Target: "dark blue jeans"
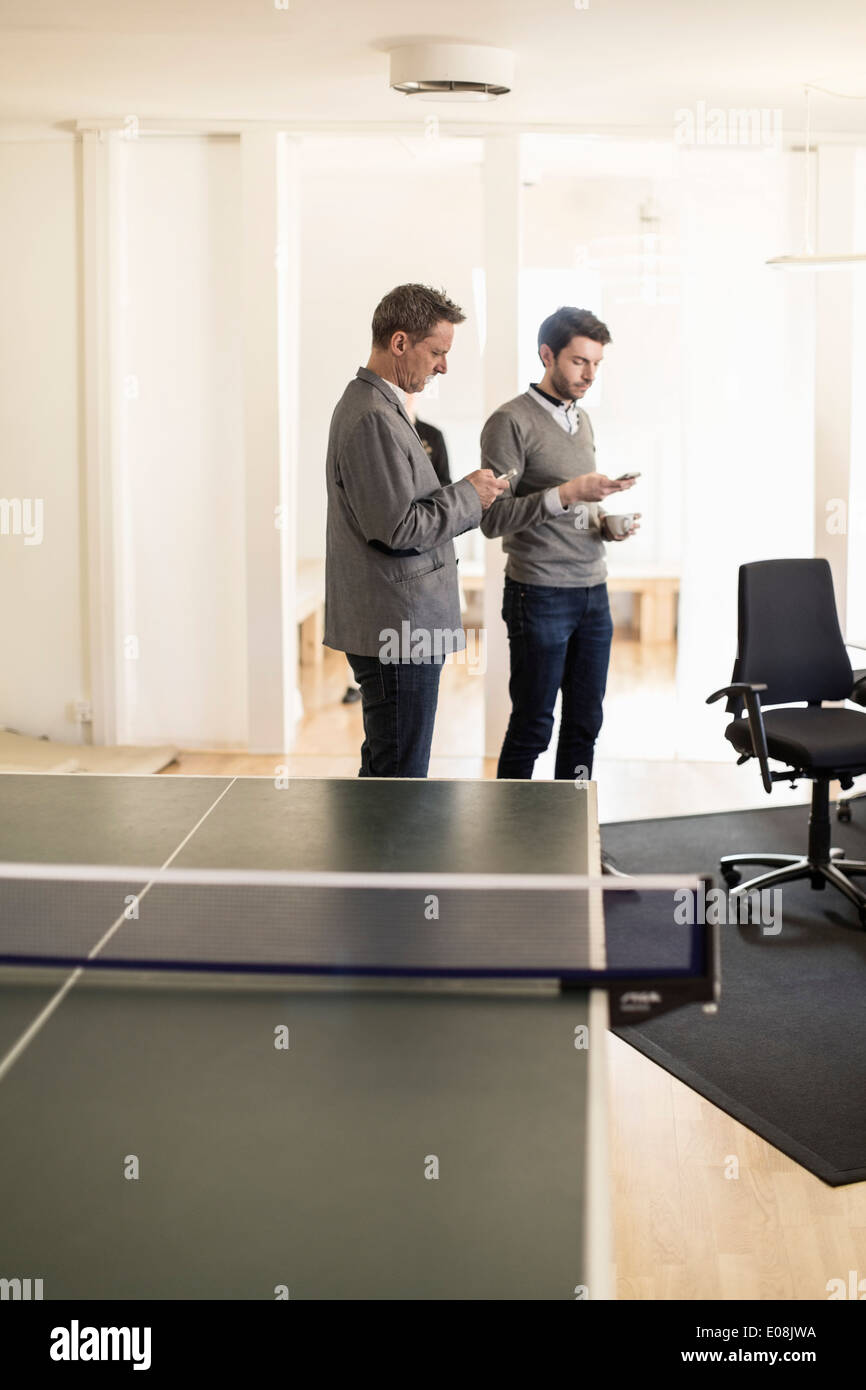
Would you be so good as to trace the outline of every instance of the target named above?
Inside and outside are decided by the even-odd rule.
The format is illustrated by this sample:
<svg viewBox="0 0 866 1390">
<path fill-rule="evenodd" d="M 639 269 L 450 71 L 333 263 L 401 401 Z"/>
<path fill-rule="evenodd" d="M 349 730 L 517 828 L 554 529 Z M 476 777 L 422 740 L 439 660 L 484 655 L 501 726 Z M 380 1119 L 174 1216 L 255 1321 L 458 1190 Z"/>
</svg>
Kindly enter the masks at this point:
<svg viewBox="0 0 866 1390">
<path fill-rule="evenodd" d="M 510 689 L 512 712 L 498 763 L 498 779 L 531 779 L 536 758 L 548 747 L 552 733 L 557 693 L 562 690 L 561 722 L 555 766 L 555 779 L 590 778 L 592 770 L 594 747 L 601 725 L 613 627 L 605 583 L 583 589 L 523 584 L 506 578 L 502 614 L 508 630 L 511 662 Z"/>
<path fill-rule="evenodd" d="M 422 778 L 427 776 L 438 697 L 439 682 L 444 658 L 435 658 L 423 663 L 385 663 L 374 657 L 346 653 L 356 681 L 360 688 L 365 737 L 361 751 L 360 777 L 389 777 Z"/>
</svg>

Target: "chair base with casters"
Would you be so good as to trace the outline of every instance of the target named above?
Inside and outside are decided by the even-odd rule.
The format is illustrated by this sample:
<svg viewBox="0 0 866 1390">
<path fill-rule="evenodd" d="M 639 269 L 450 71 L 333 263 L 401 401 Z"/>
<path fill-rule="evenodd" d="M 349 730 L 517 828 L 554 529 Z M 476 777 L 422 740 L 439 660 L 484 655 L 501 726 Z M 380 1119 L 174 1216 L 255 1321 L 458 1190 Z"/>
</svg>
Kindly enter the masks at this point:
<svg viewBox="0 0 866 1390">
<path fill-rule="evenodd" d="M 720 861 L 721 872 L 732 899 L 744 898 L 752 892 L 776 887 L 786 883 L 809 880 L 813 889 L 822 891 L 828 883 L 842 893 L 857 907 L 861 924 L 866 928 L 866 892 L 852 883 L 851 878 L 866 876 L 866 861 L 846 860 L 843 851 L 830 846 L 829 779 L 821 779 L 813 782 L 807 854 L 803 856 L 774 853 L 748 853 L 723 856 Z M 749 865 L 768 867 L 767 872 L 743 882 L 739 867 Z"/>
</svg>

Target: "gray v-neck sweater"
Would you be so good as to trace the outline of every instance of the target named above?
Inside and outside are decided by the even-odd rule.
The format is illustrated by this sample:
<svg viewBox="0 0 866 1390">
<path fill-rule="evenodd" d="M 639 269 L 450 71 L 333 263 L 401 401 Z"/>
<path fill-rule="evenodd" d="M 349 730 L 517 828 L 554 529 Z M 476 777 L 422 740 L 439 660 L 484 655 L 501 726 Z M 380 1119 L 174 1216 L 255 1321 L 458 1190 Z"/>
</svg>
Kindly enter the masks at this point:
<svg viewBox="0 0 866 1390">
<path fill-rule="evenodd" d="M 580 475 L 597 471 L 593 434 L 588 415 L 580 409 L 578 433 L 570 436 L 527 391 L 497 409 L 486 422 L 481 437 L 482 466 L 501 474 L 515 467 L 517 474 L 511 481 L 511 493 L 502 494 L 482 515 L 481 530 L 488 538 L 501 536 L 507 557 L 506 576 L 522 583 L 566 587 L 588 587 L 604 582 L 607 572 L 598 503 L 577 505 L 559 516 L 551 515 L 545 495 L 549 489 Z"/>
</svg>

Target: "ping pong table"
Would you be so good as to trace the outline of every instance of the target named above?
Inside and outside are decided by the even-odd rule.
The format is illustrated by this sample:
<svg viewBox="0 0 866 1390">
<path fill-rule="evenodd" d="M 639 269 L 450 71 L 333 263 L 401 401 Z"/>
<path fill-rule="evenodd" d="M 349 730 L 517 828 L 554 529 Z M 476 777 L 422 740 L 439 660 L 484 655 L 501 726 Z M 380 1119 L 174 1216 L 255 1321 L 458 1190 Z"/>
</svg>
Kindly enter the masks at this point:
<svg viewBox="0 0 866 1390">
<path fill-rule="evenodd" d="M 606 991 L 587 984 L 567 988 L 557 967 L 563 899 L 553 877 L 599 875 L 599 840 L 594 785 L 566 783 L 4 774 L 0 776 L 0 858 L 13 875 L 0 881 L 0 1278 L 40 1280 L 45 1299 L 595 1299 L 612 1297 L 605 1067 Z M 606 963 L 601 891 L 586 889 L 578 936 L 588 979 Z M 271 872 L 293 875 L 289 900 L 266 877 Z"/>
</svg>

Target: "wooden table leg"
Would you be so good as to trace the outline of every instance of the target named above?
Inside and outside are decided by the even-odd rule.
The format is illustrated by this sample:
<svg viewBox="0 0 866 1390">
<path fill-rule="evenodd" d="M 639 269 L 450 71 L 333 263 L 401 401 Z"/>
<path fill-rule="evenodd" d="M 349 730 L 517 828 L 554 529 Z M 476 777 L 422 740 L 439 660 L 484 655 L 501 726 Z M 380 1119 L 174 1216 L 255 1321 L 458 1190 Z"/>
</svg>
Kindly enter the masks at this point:
<svg viewBox="0 0 866 1390">
<path fill-rule="evenodd" d="M 640 641 L 651 645 L 674 642 L 676 631 L 677 590 L 670 585 L 654 584 L 641 592 L 640 599 Z"/>
<path fill-rule="evenodd" d="M 321 605 L 300 624 L 300 633 L 299 660 L 301 665 L 320 665 L 324 657 L 323 639 L 324 629 L 324 609 Z"/>
</svg>

